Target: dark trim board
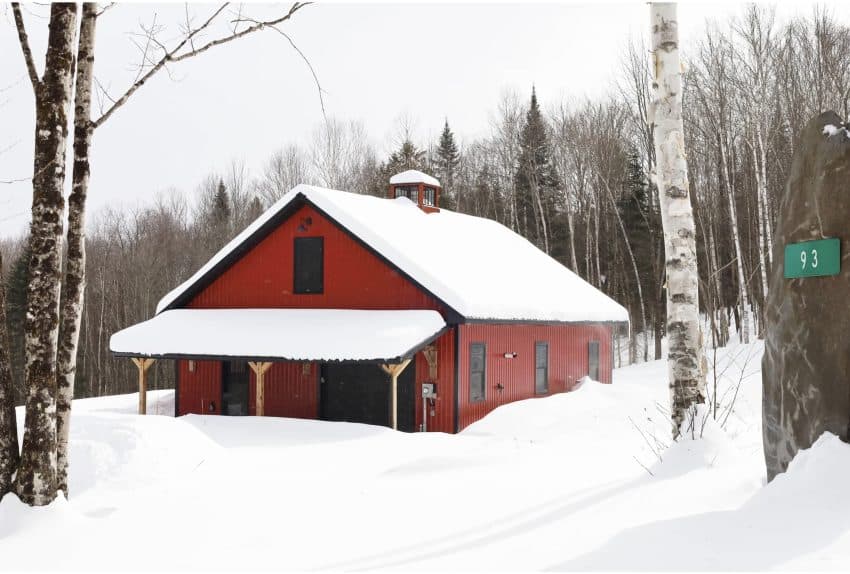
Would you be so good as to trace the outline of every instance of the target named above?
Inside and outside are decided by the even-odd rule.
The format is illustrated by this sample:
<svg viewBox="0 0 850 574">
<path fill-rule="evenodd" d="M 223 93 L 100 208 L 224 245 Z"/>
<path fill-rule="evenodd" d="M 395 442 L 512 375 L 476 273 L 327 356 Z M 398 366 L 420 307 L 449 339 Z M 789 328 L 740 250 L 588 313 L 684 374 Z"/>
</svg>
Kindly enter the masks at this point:
<svg viewBox="0 0 850 574">
<path fill-rule="evenodd" d="M 460 354 L 461 350 L 459 345 L 460 339 L 460 330 L 459 326 L 455 326 L 455 338 L 454 343 L 455 349 L 454 374 L 455 378 L 454 391 L 454 417 L 453 425 L 455 434 L 459 432 L 459 420 L 460 398 Z"/>
<path fill-rule="evenodd" d="M 179 414 L 179 373 L 180 375 L 179 362 L 174 360 L 175 379 L 174 386 L 174 417 L 177 418 Z"/>
<path fill-rule="evenodd" d="M 557 321 L 537 320 L 515 319 L 487 319 L 465 318 L 459 323 L 464 324 L 512 325 L 549 326 L 570 326 L 568 325 L 583 326 L 600 325 L 607 326 L 609 325 L 614 327 L 623 326 L 628 327 L 629 321 Z"/>
</svg>

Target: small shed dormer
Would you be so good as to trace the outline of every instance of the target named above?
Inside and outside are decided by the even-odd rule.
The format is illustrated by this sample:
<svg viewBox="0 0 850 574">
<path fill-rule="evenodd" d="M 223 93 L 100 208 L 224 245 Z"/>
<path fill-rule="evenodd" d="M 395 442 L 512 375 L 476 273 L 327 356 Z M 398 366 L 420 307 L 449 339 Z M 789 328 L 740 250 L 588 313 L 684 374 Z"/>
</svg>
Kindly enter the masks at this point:
<svg viewBox="0 0 850 574">
<path fill-rule="evenodd" d="M 435 178 L 417 170 L 408 170 L 390 177 L 389 198 L 406 197 L 418 205 L 424 211 L 428 213 L 439 211 L 439 201 L 441 190 L 440 182 Z"/>
</svg>

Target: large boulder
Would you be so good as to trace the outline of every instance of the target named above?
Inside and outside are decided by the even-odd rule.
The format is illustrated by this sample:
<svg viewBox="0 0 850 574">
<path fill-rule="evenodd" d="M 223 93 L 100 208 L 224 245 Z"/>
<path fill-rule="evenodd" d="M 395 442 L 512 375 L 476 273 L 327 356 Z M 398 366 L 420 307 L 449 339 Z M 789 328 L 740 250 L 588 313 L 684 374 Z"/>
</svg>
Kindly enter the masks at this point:
<svg viewBox="0 0 850 574">
<path fill-rule="evenodd" d="M 830 431 L 846 441 L 850 422 L 850 264 L 847 260 L 850 249 L 850 136 L 835 112 L 825 112 L 809 121 L 798 142 L 789 177 L 779 209 L 766 311 L 766 332 L 763 362 L 763 438 L 768 480 L 785 471 L 789 462 L 799 450 L 809 448 L 824 431 Z M 784 279 L 784 249 L 787 244 L 831 237 L 841 238 L 841 270 L 838 276 Z"/>
</svg>

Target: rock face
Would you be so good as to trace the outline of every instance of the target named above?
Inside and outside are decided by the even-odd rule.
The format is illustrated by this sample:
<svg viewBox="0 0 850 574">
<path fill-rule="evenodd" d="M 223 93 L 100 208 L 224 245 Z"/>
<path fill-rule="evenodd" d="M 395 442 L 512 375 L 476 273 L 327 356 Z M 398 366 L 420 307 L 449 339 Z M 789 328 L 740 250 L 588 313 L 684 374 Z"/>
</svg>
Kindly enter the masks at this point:
<svg viewBox="0 0 850 574">
<path fill-rule="evenodd" d="M 825 112 L 810 121 L 801 135 L 779 210 L 766 311 L 766 333 L 763 363 L 763 438 L 768 480 L 783 472 L 798 450 L 808 448 L 825 431 L 830 431 L 846 441 L 850 422 L 850 260 L 850 135 L 842 126 L 842 119 L 833 112 Z M 838 276 L 784 279 L 784 249 L 789 243 L 836 237 L 841 238 L 841 270 Z"/>
</svg>

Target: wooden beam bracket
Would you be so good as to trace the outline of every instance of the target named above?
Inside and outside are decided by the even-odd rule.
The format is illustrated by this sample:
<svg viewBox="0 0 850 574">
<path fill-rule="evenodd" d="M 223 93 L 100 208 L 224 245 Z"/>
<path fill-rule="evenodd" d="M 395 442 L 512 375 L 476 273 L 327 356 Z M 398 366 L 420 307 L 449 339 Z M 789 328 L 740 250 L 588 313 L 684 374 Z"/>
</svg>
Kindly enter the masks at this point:
<svg viewBox="0 0 850 574">
<path fill-rule="evenodd" d="M 273 363 L 271 362 L 255 362 L 249 361 L 248 364 L 250 368 L 254 371 L 256 379 L 255 383 L 255 412 L 256 416 L 264 416 L 264 376 Z"/>
<path fill-rule="evenodd" d="M 146 400 L 147 390 L 146 386 L 147 376 L 147 372 L 149 368 L 156 360 L 152 358 L 133 357 L 132 362 L 137 366 L 139 378 L 139 394 L 138 413 L 143 415 L 146 414 Z"/>
<path fill-rule="evenodd" d="M 393 364 L 382 364 L 381 367 L 391 378 L 391 395 L 392 399 L 391 416 L 392 428 L 397 431 L 398 409 L 398 404 L 397 381 L 398 377 L 410 363 L 412 359 L 406 359 L 401 362 Z"/>
</svg>

